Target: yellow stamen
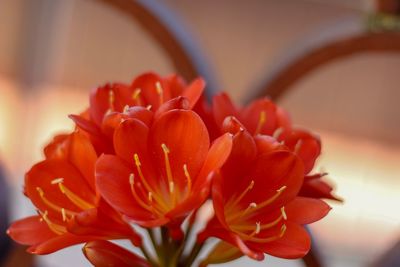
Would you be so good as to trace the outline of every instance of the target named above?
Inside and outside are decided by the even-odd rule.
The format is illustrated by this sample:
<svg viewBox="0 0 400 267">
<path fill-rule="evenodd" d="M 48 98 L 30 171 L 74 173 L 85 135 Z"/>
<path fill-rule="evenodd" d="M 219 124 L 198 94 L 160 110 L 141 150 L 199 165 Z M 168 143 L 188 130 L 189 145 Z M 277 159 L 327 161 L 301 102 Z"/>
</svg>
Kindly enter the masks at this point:
<svg viewBox="0 0 400 267">
<path fill-rule="evenodd" d="M 109 108 L 110 110 L 114 110 L 115 95 L 113 90 L 109 90 Z"/>
<path fill-rule="evenodd" d="M 152 192 L 148 192 L 148 199 L 151 204 L 153 200 L 152 196 Z"/>
<path fill-rule="evenodd" d="M 67 219 L 66 213 L 64 208 L 61 208 L 61 212 L 63 221 L 66 221 Z"/>
<path fill-rule="evenodd" d="M 158 82 L 160 81 L 156 82 L 155 87 L 156 87 L 156 91 L 159 96 L 160 105 L 164 103 L 164 94 L 163 89 L 160 82 Z"/>
<path fill-rule="evenodd" d="M 281 127 L 277 128 L 273 133 L 273 138 L 278 139 L 283 132 L 285 130 Z"/>
<path fill-rule="evenodd" d="M 48 217 L 48 212 L 47 210 L 43 213 L 39 211 L 40 214 L 42 218 L 47 224 L 50 230 L 54 232 L 55 234 L 60 235 L 61 235 L 67 232 L 65 227 L 64 226 L 53 223 Z"/>
<path fill-rule="evenodd" d="M 235 207 L 245 196 L 254 186 L 255 183 L 253 179 L 248 186 L 241 194 L 238 198 L 236 198 L 234 202 L 231 204 L 229 204 L 229 207 Z"/>
<path fill-rule="evenodd" d="M 238 213 L 236 213 L 232 216 L 227 218 L 227 220 L 232 222 L 233 221 L 239 218 L 244 218 L 253 213 L 248 214 L 249 211 L 253 212 L 267 206 L 277 199 L 286 188 L 286 186 L 282 186 L 280 189 L 276 190 L 276 193 L 270 198 L 258 204 L 254 203 L 255 202 L 250 203 L 248 207 L 243 211 Z M 228 212 L 228 214 L 233 214 L 230 212 Z"/>
<path fill-rule="evenodd" d="M 281 211 L 283 219 L 286 220 L 287 220 L 287 215 L 285 211 L 285 207 L 283 207 L 285 206 L 281 207 Z"/>
<path fill-rule="evenodd" d="M 62 212 L 63 209 L 65 213 L 72 217 L 73 216 L 77 214 L 77 213 L 63 208 L 53 203 L 45 197 L 44 191 L 39 187 L 36 187 L 36 189 L 40 196 L 42 200 L 46 205 L 52 209 L 57 212 Z"/>
<path fill-rule="evenodd" d="M 129 108 L 130 108 L 129 105 L 125 105 L 123 111 L 124 114 L 128 114 Z"/>
<path fill-rule="evenodd" d="M 261 133 L 262 128 L 264 125 L 266 121 L 266 113 L 265 111 L 261 111 L 259 117 L 259 119 L 258 124 L 256 129 L 255 134 L 257 134 Z"/>
<path fill-rule="evenodd" d="M 133 196 L 137 202 L 140 206 L 147 210 L 152 211 L 152 210 L 151 206 L 148 205 L 138 196 L 136 191 L 134 187 L 135 184 L 134 179 L 134 175 L 132 172 L 129 177 L 129 180 L 131 192 Z"/>
<path fill-rule="evenodd" d="M 161 147 L 164 153 L 165 164 L 167 176 L 169 188 L 169 192 L 172 194 L 174 191 L 174 182 L 173 180 L 171 168 L 168 153 L 169 155 L 170 151 L 167 146 L 163 143 L 162 145 L 161 143 Z"/>
<path fill-rule="evenodd" d="M 152 192 L 153 194 L 152 196 L 157 202 L 164 210 L 168 210 L 168 208 L 161 198 L 159 198 L 158 194 L 154 193 L 154 191 L 147 182 L 142 172 L 141 167 L 141 163 L 138 154 L 135 153 L 134 156 L 135 163 L 141 182 L 145 188 L 148 192 Z"/>
<path fill-rule="evenodd" d="M 302 139 L 301 141 L 300 139 L 296 144 L 294 148 L 294 152 L 297 154 L 300 150 L 303 143 Z"/>
<path fill-rule="evenodd" d="M 191 191 L 192 185 L 192 181 L 188 170 L 187 168 L 187 164 L 184 164 L 183 167 L 184 173 L 187 179 L 187 196 Z"/>
<path fill-rule="evenodd" d="M 95 208 L 95 205 L 92 204 L 86 201 L 77 195 L 69 189 L 63 184 L 63 180 L 54 179 L 53 181 L 57 180 L 57 183 L 59 188 L 62 193 L 73 203 L 78 207 L 84 210 Z"/>
<path fill-rule="evenodd" d="M 260 230 L 268 229 L 276 225 L 283 219 L 282 213 L 278 218 L 273 221 L 272 222 L 260 225 Z M 252 225 L 234 225 L 231 227 L 235 230 L 242 231 L 247 231 L 252 230 L 254 226 Z"/>
<path fill-rule="evenodd" d="M 52 179 L 51 184 L 53 184 L 54 185 L 59 183 L 63 183 L 64 182 L 64 178 L 57 178 L 53 180 Z"/>
<path fill-rule="evenodd" d="M 284 186 L 282 187 L 276 191 L 275 195 L 259 204 L 257 206 L 254 210 L 257 210 L 263 208 L 267 206 L 277 199 L 286 188 L 286 186 Z"/>
<path fill-rule="evenodd" d="M 137 105 L 141 105 L 141 100 L 140 98 L 141 90 L 142 89 L 139 88 L 135 89 L 132 95 L 132 99 L 134 99 L 136 101 Z"/>
<path fill-rule="evenodd" d="M 250 235 L 235 231 L 234 232 L 240 236 L 243 240 L 248 240 L 252 242 L 259 243 L 265 243 L 274 241 L 280 239 L 285 233 L 287 229 L 286 225 L 284 224 L 283 224 L 280 230 L 280 233 L 276 235 L 270 237 L 262 238 L 258 238 Z"/>
</svg>

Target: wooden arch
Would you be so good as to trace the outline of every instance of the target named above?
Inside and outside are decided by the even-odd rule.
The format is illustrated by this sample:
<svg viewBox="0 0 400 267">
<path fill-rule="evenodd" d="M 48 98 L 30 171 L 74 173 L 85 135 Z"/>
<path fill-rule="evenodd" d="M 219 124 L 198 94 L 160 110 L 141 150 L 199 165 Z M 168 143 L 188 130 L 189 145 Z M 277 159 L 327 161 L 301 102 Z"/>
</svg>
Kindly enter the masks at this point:
<svg viewBox="0 0 400 267">
<path fill-rule="evenodd" d="M 303 55 L 293 58 L 267 78 L 255 91 L 255 93 L 248 99 L 268 95 L 272 100 L 277 100 L 290 90 L 291 86 L 320 67 L 335 61 L 344 59 L 351 56 L 368 52 L 377 52 L 381 53 L 394 52 L 400 53 L 400 32 L 389 32 L 373 33 L 367 32 L 344 38 L 339 39 L 306 52 Z"/>
</svg>

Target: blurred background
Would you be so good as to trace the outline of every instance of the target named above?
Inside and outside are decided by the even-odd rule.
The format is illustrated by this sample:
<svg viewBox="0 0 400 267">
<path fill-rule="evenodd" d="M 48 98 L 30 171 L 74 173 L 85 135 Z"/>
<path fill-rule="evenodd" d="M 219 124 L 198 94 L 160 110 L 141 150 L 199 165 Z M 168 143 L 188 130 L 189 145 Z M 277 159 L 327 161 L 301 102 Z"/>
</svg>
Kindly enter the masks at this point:
<svg viewBox="0 0 400 267">
<path fill-rule="evenodd" d="M 0 160 L 4 174 L 0 184 L 1 210 L 0 217 L 2 224 L 34 213 L 34 209 L 21 193 L 23 176 L 32 164 L 42 159 L 41 149 L 55 133 L 71 130 L 73 125 L 66 115 L 81 112 L 88 104 L 88 93 L 91 88 L 109 81 L 130 82 L 133 77 L 145 71 L 153 70 L 165 75 L 175 72 L 186 72 L 185 77 L 194 77 L 196 71 L 206 76 L 210 89 L 227 90 L 238 103 L 243 103 L 256 95 L 270 95 L 290 112 L 295 123 L 313 130 L 321 135 L 323 142 L 323 154 L 317 166 L 329 172 L 329 179 L 338 185 L 336 193 L 345 199 L 344 204 L 329 203 L 334 207 L 328 218 L 311 226 L 320 259 L 326 267 L 387 266 L 398 267 L 400 227 L 400 72 L 399 1 L 345 0 L 217 0 L 188 1 L 182 0 L 136 1 L 151 11 L 179 40 L 195 66 L 193 71 L 179 63 L 179 49 L 173 45 L 166 48 L 162 41 L 165 36 L 164 32 L 151 29 L 143 10 L 133 11 L 128 8 L 132 0 L 0 0 Z M 89 266 L 81 254 L 79 246 L 36 259 L 36 267 Z M 6 237 L 2 232 L 0 261 L 6 262 L 2 266 L 24 266 L 18 260 L 30 258 L 14 245 L 10 246 Z M 253 262 L 247 259 L 242 259 L 228 266 L 305 266 L 302 261 L 288 261 L 267 257 L 265 262 Z"/>
</svg>

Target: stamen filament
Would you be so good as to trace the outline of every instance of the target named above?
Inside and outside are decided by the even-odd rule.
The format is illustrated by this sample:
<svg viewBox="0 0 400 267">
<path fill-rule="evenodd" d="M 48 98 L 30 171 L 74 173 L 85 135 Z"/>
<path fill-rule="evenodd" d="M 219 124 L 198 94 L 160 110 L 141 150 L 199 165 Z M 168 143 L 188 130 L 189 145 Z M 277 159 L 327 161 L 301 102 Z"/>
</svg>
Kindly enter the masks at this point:
<svg viewBox="0 0 400 267">
<path fill-rule="evenodd" d="M 229 207 L 235 207 L 245 196 L 254 186 L 255 183 L 254 180 L 252 180 L 246 189 L 241 193 L 239 197 L 235 199 L 235 201 L 231 204 L 229 204 Z"/>
<path fill-rule="evenodd" d="M 155 87 L 156 87 L 156 91 L 159 96 L 160 105 L 162 105 L 164 102 L 164 94 L 163 89 L 160 82 L 158 82 L 160 81 L 156 82 Z"/>
<path fill-rule="evenodd" d="M 190 176 L 190 174 L 187 168 L 187 164 L 184 164 L 183 167 L 184 173 L 187 179 L 187 195 L 189 195 L 191 191 L 192 185 L 192 180 Z"/>
<path fill-rule="evenodd" d="M 84 200 L 80 197 L 74 193 L 65 186 L 62 181 L 57 183 L 60 190 L 68 199 L 78 207 L 84 210 L 95 208 L 95 205 L 92 204 Z"/>
<path fill-rule="evenodd" d="M 134 179 L 134 175 L 132 172 L 129 177 L 129 180 L 131 192 L 133 196 L 139 205 L 145 209 L 149 211 L 153 211 L 152 210 L 151 206 L 148 205 L 138 196 L 136 191 L 134 187 L 135 185 Z"/>
<path fill-rule="evenodd" d="M 67 232 L 65 227 L 61 225 L 53 223 L 48 217 L 48 213 L 47 209 L 44 213 L 40 211 L 39 212 L 39 213 L 44 221 L 46 222 L 50 230 L 54 232 L 55 234 L 60 235 L 61 235 Z"/>
<path fill-rule="evenodd" d="M 281 207 L 281 211 L 283 219 L 286 220 L 287 220 L 287 215 L 285 211 L 285 207 L 283 207 L 285 206 Z"/>
<path fill-rule="evenodd" d="M 303 143 L 304 142 L 300 139 L 301 140 L 298 140 L 294 148 L 294 152 L 297 154 L 300 150 Z"/>
<path fill-rule="evenodd" d="M 168 208 L 161 198 L 159 198 L 158 194 L 155 194 L 153 189 L 151 187 L 147 182 L 142 172 L 141 167 L 141 163 L 138 154 L 135 153 L 134 156 L 135 164 L 140 178 L 141 182 L 144 186 L 144 187 L 148 192 L 152 192 L 153 194 L 152 196 L 157 202 L 164 210 L 168 210 Z"/>
<path fill-rule="evenodd" d="M 140 96 L 141 92 L 141 90 L 142 89 L 138 88 L 136 89 L 135 89 L 132 95 L 132 99 L 134 99 L 136 101 L 137 105 L 141 106 L 142 105 Z"/>
<path fill-rule="evenodd" d="M 115 109 L 114 105 L 115 99 L 115 95 L 113 90 L 109 90 L 109 110 L 113 110 Z"/>
<path fill-rule="evenodd" d="M 268 229 L 275 226 L 276 225 L 283 219 L 282 213 L 278 218 L 273 221 L 272 222 L 260 225 L 260 230 L 263 230 Z M 248 231 L 253 229 L 254 227 L 255 226 L 251 225 L 247 224 L 249 225 L 234 225 L 231 227 L 235 230 L 242 231 Z"/>
<path fill-rule="evenodd" d="M 278 128 L 274 131 L 272 136 L 277 140 L 283 132 L 285 130 L 281 127 Z"/>
<path fill-rule="evenodd" d="M 266 113 L 265 111 L 261 111 L 259 117 L 259 119 L 257 127 L 255 133 L 255 135 L 259 134 L 261 132 L 262 128 L 264 125 L 266 121 Z"/>
<path fill-rule="evenodd" d="M 72 217 L 78 213 L 71 211 L 67 209 L 65 209 L 53 203 L 46 198 L 44 192 L 40 187 L 36 187 L 36 189 L 40 196 L 42 200 L 47 206 L 55 211 L 60 212 L 62 212 L 63 209 L 65 213 Z"/>
<path fill-rule="evenodd" d="M 174 182 L 173 180 L 171 168 L 168 153 L 169 155 L 170 151 L 167 146 L 163 143 L 164 144 L 161 144 L 162 149 L 164 153 L 165 164 L 167 177 L 168 181 L 169 188 L 169 192 L 172 194 L 174 191 Z"/>
<path fill-rule="evenodd" d="M 243 240 L 248 240 L 252 242 L 259 243 L 265 243 L 274 241 L 280 239 L 285 233 L 287 228 L 285 224 L 283 224 L 278 235 L 276 235 L 269 237 L 263 238 L 259 238 L 249 235 L 240 232 L 234 231 L 234 232 L 240 236 Z"/>
</svg>

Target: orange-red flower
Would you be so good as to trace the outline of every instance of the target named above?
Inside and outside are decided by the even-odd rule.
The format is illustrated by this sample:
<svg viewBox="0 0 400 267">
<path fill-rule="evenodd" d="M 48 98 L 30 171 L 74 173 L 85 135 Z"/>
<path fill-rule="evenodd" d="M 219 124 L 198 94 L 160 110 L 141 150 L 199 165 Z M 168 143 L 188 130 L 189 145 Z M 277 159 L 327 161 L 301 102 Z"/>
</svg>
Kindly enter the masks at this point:
<svg viewBox="0 0 400 267">
<path fill-rule="evenodd" d="M 30 246 L 29 252 L 39 254 L 47 254 L 70 245 L 98 239 L 127 238 L 136 244 L 141 243 L 140 238 L 127 223 L 123 222 L 121 216 L 117 213 L 101 199 L 95 187 L 94 174 L 94 168 L 97 156 L 88 138 L 80 132 L 75 132 L 69 135 L 57 136 L 51 144 L 45 148 L 46 159 L 33 166 L 30 171 L 26 174 L 24 192 L 36 207 L 39 215 L 26 218 L 13 223 L 7 232 L 15 241 Z"/>
<path fill-rule="evenodd" d="M 112 138 L 114 129 L 119 123 L 121 118 L 132 117 L 149 118 L 149 114 L 157 111 L 172 99 L 179 97 L 184 97 L 187 102 L 186 104 L 188 109 L 192 109 L 202 94 L 205 86 L 204 79 L 198 78 L 188 85 L 178 76 L 174 75 L 164 78 L 154 73 L 144 73 L 133 80 L 130 85 L 119 83 L 107 84 L 92 91 L 90 98 L 90 107 L 84 114 L 78 115 L 70 115 L 70 118 L 74 120 L 78 127 L 90 134 L 91 139 L 98 153 L 113 153 Z"/>
<path fill-rule="evenodd" d="M 214 141 L 211 147 L 208 133 L 206 127 L 200 117 L 193 110 L 173 109 L 161 114 L 153 119 L 152 123 L 148 125 L 137 119 L 127 119 L 120 123 L 114 133 L 114 147 L 116 155 L 104 155 L 99 158 L 96 167 L 96 182 L 102 196 L 117 210 L 141 226 L 150 227 L 163 225 L 182 218 L 194 209 L 199 207 L 208 196 L 211 174 L 222 166 L 231 151 L 231 134 L 226 134 Z"/>
<path fill-rule="evenodd" d="M 288 149 L 283 148 L 265 152 L 257 144 L 252 136 L 245 129 L 241 129 L 234 135 L 232 152 L 225 165 L 213 180 L 212 191 L 212 197 L 215 214 L 214 218 L 209 222 L 206 228 L 198 237 L 198 242 L 202 243 L 207 238 L 211 236 L 217 237 L 237 247 L 244 254 L 257 260 L 263 260 L 264 253 L 283 258 L 298 258 L 304 256 L 310 248 L 310 238 L 302 225 L 311 223 L 320 219 L 326 215 L 331 208 L 321 200 L 297 196 L 303 182 L 304 172 L 304 165 L 301 159 Z M 237 255 L 230 251 L 229 257 Z"/>
<path fill-rule="evenodd" d="M 321 152 L 321 143 L 319 137 L 305 130 L 292 127 L 289 116 L 285 110 L 275 104 L 270 100 L 266 98 L 258 99 L 243 107 L 237 107 L 233 104 L 228 95 L 222 93 L 214 97 L 212 108 L 212 116 L 215 122 L 215 126 L 210 126 L 209 129 L 217 129 L 217 131 L 224 132 L 224 124 L 232 118 L 236 118 L 241 127 L 247 130 L 258 139 L 258 136 L 269 136 L 274 138 L 267 138 L 259 137 L 262 141 L 266 142 L 266 149 L 279 148 L 279 143 L 283 144 L 302 159 L 304 166 L 304 189 L 301 190 L 300 194 L 307 197 L 324 198 L 340 200 L 332 194 L 333 187 L 325 181 L 321 179 L 325 174 L 308 176 Z M 209 114 L 204 117 L 210 116 L 210 112 Z"/>
</svg>

